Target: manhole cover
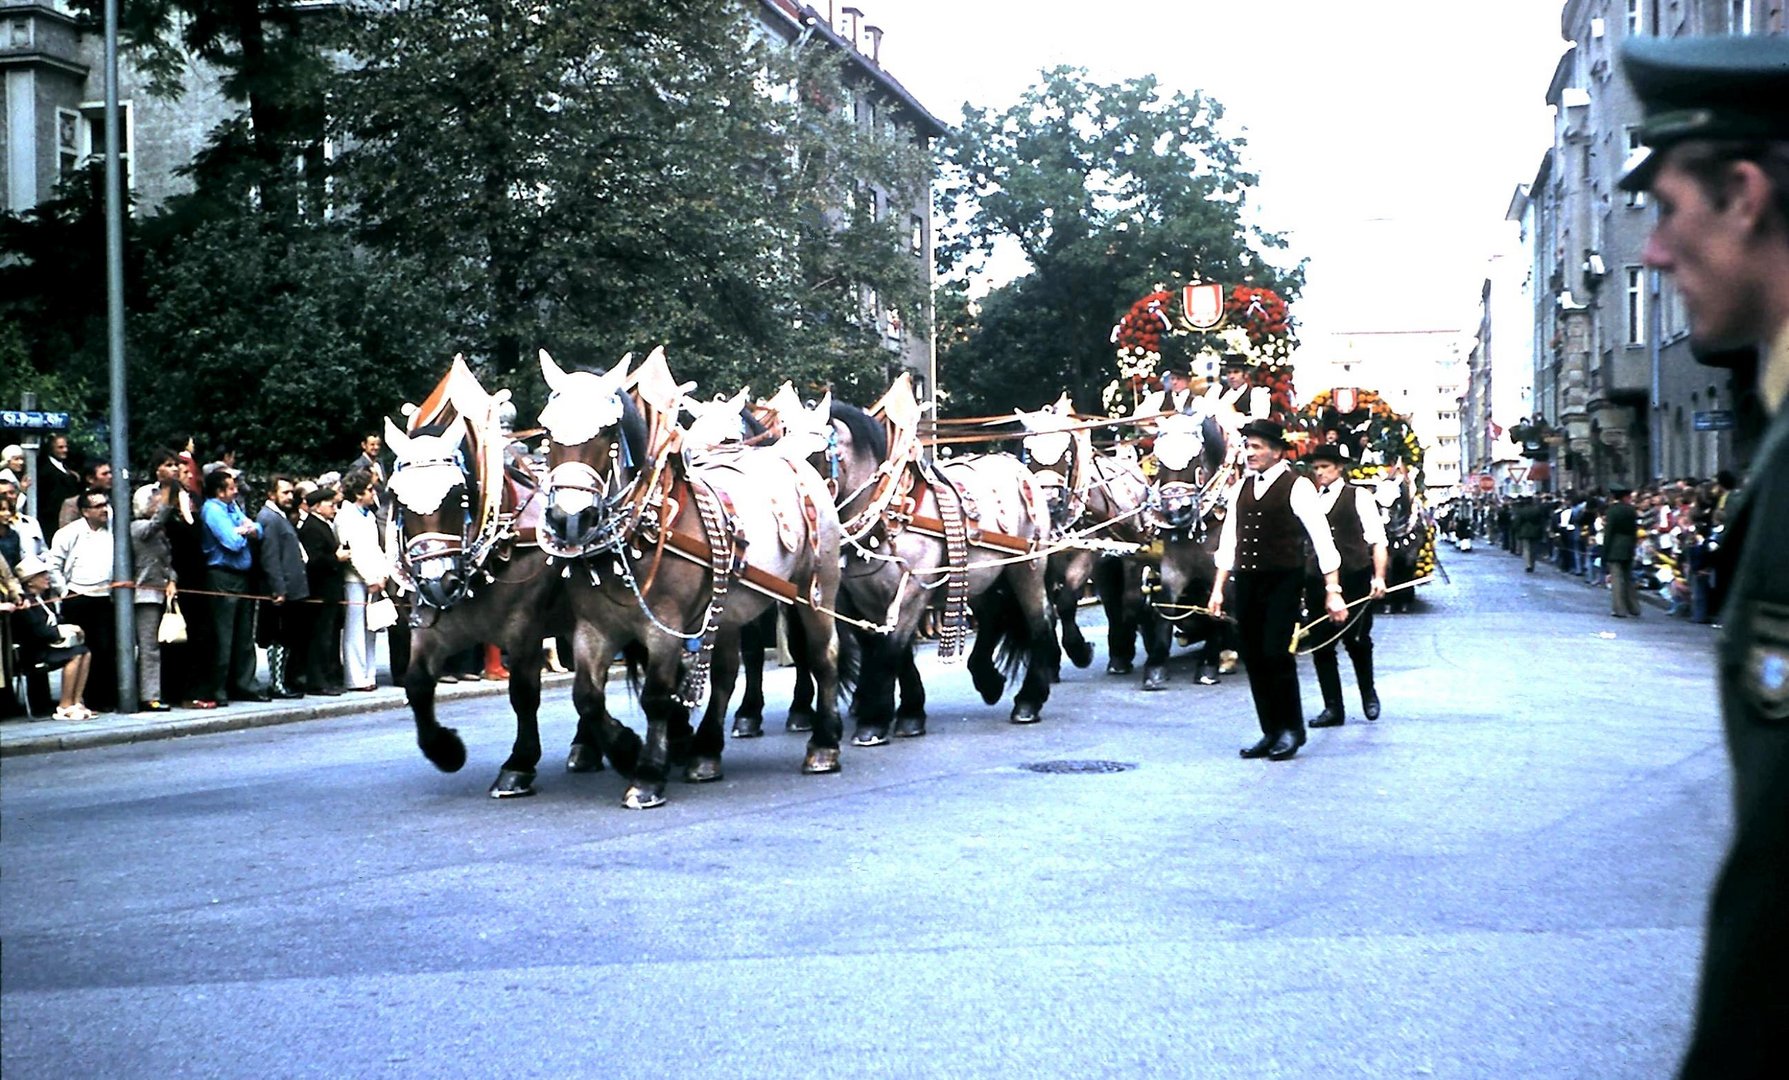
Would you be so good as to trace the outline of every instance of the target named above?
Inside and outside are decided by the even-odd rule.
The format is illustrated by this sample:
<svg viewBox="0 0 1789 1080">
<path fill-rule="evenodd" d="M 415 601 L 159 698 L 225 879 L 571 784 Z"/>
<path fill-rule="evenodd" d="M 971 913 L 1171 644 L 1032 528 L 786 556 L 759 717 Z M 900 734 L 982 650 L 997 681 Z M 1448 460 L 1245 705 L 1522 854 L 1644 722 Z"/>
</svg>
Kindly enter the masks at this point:
<svg viewBox="0 0 1789 1080">
<path fill-rule="evenodd" d="M 1099 760 L 1057 760 L 1021 764 L 1021 768 L 1032 772 L 1058 774 L 1098 774 L 1123 772 L 1136 768 L 1135 763 Z"/>
</svg>

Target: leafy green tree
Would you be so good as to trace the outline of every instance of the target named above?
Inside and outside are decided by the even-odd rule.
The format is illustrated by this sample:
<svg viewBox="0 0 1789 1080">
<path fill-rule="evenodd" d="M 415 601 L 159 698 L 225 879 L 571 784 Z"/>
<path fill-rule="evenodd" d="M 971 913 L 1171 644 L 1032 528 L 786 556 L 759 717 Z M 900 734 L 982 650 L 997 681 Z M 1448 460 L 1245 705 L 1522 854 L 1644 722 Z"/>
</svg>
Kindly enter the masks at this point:
<svg viewBox="0 0 1789 1080">
<path fill-rule="evenodd" d="M 903 138 L 862 132 L 841 112 L 840 71 L 814 48 L 790 53 L 761 39 L 744 4 L 688 0 L 614 0 L 601 4 L 550 5 L 526 0 L 416 0 L 364 12 L 350 43 L 355 59 L 332 104 L 344 148 L 336 176 L 364 242 L 425 267 L 449 301 L 440 314 L 454 339 L 496 382 L 512 386 L 526 408 L 541 389 L 528 373 L 537 346 L 573 363 L 610 363 L 622 353 L 667 343 L 675 371 L 713 391 L 789 377 L 807 385 L 884 374 L 888 355 L 857 308 L 867 288 L 908 314 L 924 312 L 924 268 L 906 251 L 894 221 L 847 208 L 851 187 L 868 180 L 910 196 L 925 189 L 924 149 Z"/>
<path fill-rule="evenodd" d="M 1079 68 L 1052 68 L 1012 107 L 1000 112 L 970 107 L 946 149 L 947 179 L 940 189 L 940 211 L 950 218 L 948 239 L 939 246 L 940 269 L 946 276 L 970 273 L 1001 241 L 1016 244 L 1028 262 L 1029 272 L 983 297 L 971 326 L 950 340 L 940 339 L 940 379 L 949 395 L 947 410 L 964 415 L 1041 405 L 1066 388 L 1082 410 L 1098 410 L 1101 390 L 1116 374 L 1109 331 L 1131 303 L 1159 284 L 1172 287 L 1193 277 L 1233 284 L 1253 282 L 1292 298 L 1302 283 L 1302 264 L 1283 270 L 1266 256 L 1286 249 L 1284 238 L 1252 225 L 1245 200 L 1256 179 L 1243 165 L 1244 140 L 1221 133 L 1222 105 L 1203 94 L 1163 93 L 1153 76 L 1100 85 Z"/>
</svg>

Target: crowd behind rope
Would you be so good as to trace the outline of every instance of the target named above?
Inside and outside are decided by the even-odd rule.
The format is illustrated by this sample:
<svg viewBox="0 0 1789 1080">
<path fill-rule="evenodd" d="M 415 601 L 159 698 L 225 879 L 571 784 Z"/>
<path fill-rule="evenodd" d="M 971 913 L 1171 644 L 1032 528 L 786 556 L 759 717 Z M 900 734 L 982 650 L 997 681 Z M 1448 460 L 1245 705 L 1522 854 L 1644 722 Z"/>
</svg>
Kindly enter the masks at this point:
<svg viewBox="0 0 1789 1080">
<path fill-rule="evenodd" d="M 1469 550 L 1472 538 L 1480 539 L 1522 556 L 1528 569 L 1549 565 L 1592 586 L 1612 589 L 1613 614 L 1637 614 L 1637 606 L 1623 612 L 1623 595 L 1629 591 L 1655 594 L 1667 603 L 1667 614 L 1699 623 L 1715 623 L 1721 609 L 1723 582 L 1719 557 L 1728 503 L 1740 484 L 1733 473 L 1724 470 L 1709 480 L 1687 478 L 1650 485 L 1637 490 L 1615 489 L 1509 497 L 1489 495 L 1455 502 L 1437 517 L 1442 535 Z M 1631 546 L 1610 532 L 1611 515 L 1618 524 L 1629 520 L 1629 506 L 1634 529 Z"/>
<path fill-rule="evenodd" d="M 132 480 L 130 533 L 133 641 L 116 641 L 112 594 L 115 585 L 110 463 L 73 461 L 67 436 L 48 438 L 37 465 L 37 518 L 26 515 L 29 474 L 21 446 L 0 449 L 0 660 L 5 668 L 0 717 L 29 713 L 78 720 L 113 711 L 211 710 L 242 702 L 375 690 L 377 638 L 386 635 L 392 681 L 402 686 L 409 655 L 408 622 L 400 616 L 386 628 L 377 623 L 381 599 L 409 606 L 393 573 L 399 543 L 385 491 L 381 438 L 371 433 L 361 441 L 361 455 L 342 469 L 313 477 L 246 477 L 227 448 L 203 465 L 192 443 L 153 452 Z M 501 651 L 486 644 L 457 659 L 444 681 L 508 677 Z M 120 648 L 134 651 L 139 701 L 120 705 L 114 673 Z M 51 677 L 59 674 L 60 696 L 51 706 Z M 20 675 L 28 688 L 25 702 L 13 692 Z M 548 668 L 564 671 L 549 643 Z"/>
</svg>

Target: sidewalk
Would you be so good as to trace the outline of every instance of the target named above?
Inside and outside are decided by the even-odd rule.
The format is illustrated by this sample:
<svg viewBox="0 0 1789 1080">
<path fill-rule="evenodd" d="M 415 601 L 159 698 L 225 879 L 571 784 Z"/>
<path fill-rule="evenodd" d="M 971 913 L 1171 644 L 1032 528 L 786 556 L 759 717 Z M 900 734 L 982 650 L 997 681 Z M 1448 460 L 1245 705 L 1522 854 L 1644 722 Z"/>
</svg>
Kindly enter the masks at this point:
<svg viewBox="0 0 1789 1080">
<path fill-rule="evenodd" d="M 42 753 L 174 738 L 212 732 L 239 730 L 408 707 L 403 687 L 392 685 L 384 634 L 379 635 L 377 689 L 369 692 L 345 692 L 338 696 L 313 695 L 298 699 L 265 702 L 239 701 L 215 710 L 176 709 L 168 713 L 107 713 L 90 720 L 77 721 L 21 717 L 0 721 L 0 757 Z M 442 683 L 437 685 L 437 701 L 507 694 L 508 680 L 484 680 L 475 682 Z M 544 674 L 542 688 L 571 685 L 572 674 Z M 259 671 L 263 686 L 268 678 L 264 651 Z"/>
<path fill-rule="evenodd" d="M 1519 554 L 1506 551 L 1489 538 L 1475 537 L 1472 552 L 1461 552 L 1454 543 L 1443 541 L 1438 544 L 1438 548 L 1445 547 L 1453 559 L 1493 555 L 1519 560 Z M 1578 575 L 1569 574 L 1559 569 L 1553 560 L 1536 558 L 1536 572 L 1550 571 L 1556 577 L 1576 580 L 1587 588 L 1593 588 L 1607 595 L 1608 585 L 1591 586 Z M 1636 589 L 1636 597 L 1642 603 L 1662 611 L 1669 610 L 1670 602 L 1662 590 Z"/>
</svg>

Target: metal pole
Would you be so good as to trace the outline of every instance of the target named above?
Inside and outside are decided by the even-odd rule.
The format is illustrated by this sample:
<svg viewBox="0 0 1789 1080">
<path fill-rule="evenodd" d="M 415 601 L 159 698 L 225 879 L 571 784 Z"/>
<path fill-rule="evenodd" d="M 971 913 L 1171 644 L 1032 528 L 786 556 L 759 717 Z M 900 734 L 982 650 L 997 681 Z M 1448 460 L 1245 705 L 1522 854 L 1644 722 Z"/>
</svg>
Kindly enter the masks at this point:
<svg viewBox="0 0 1789 1080">
<path fill-rule="evenodd" d="M 114 481 L 111 494 L 114 564 L 113 582 L 132 580 L 131 521 L 131 495 L 128 477 L 128 418 L 126 388 L 123 283 L 123 182 L 120 159 L 120 116 L 118 78 L 118 0 L 105 0 L 105 196 L 108 351 L 110 382 L 110 454 Z M 137 700 L 134 613 L 134 589 L 113 587 L 116 674 L 119 712 L 135 711 Z"/>
<path fill-rule="evenodd" d="M 1663 434 L 1661 388 L 1661 352 L 1662 314 L 1660 310 L 1661 274 L 1657 269 L 1647 269 L 1646 274 L 1646 295 L 1647 299 L 1646 328 L 1650 370 L 1649 412 L 1648 421 L 1650 478 L 1654 480 L 1662 478 L 1664 472 L 1662 438 Z"/>
</svg>

